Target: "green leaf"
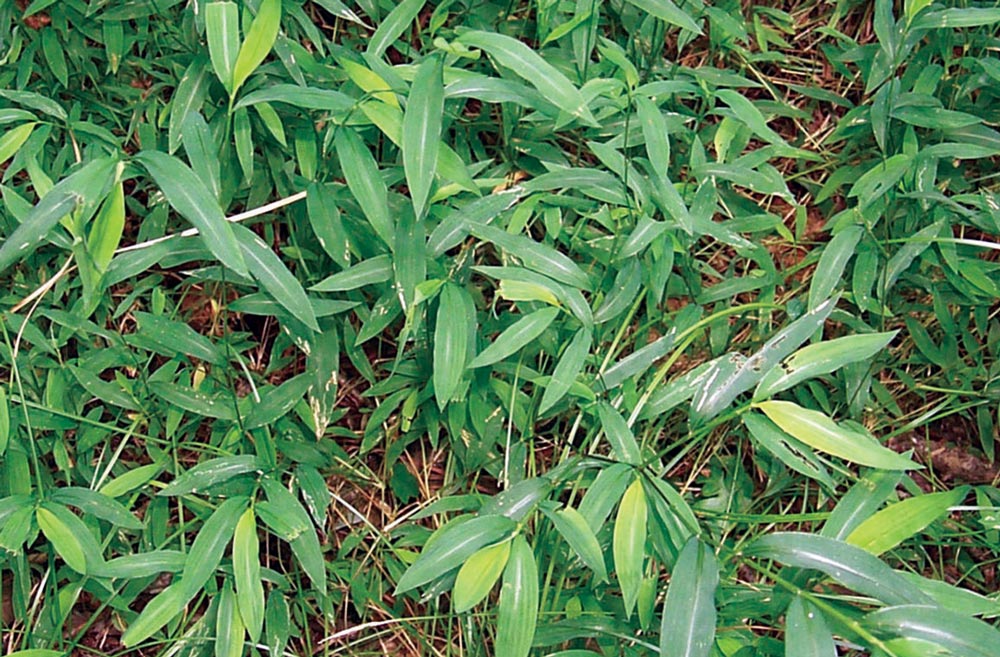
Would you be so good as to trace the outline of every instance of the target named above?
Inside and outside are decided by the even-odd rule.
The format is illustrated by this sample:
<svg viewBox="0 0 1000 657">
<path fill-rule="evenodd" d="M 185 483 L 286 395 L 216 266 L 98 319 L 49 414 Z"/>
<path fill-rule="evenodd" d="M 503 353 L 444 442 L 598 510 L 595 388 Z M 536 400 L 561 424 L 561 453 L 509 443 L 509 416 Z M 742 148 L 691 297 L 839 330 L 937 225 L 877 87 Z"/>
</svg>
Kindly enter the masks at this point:
<svg viewBox="0 0 1000 657">
<path fill-rule="evenodd" d="M 475 313 L 473 303 L 467 292 L 460 286 L 447 282 L 441 290 L 436 318 L 434 337 L 433 370 L 433 386 L 438 408 L 443 410 L 458 389 L 469 358 L 470 337 L 476 326 L 470 326 L 469 320 L 474 321 Z"/>
<path fill-rule="evenodd" d="M 204 523 L 193 541 L 181 578 L 180 584 L 188 600 L 198 594 L 213 575 L 221 562 L 226 547 L 231 541 L 236 526 L 249 500 L 242 496 L 228 499 L 221 503 Z"/>
<path fill-rule="evenodd" d="M 186 470 L 172 482 L 157 494 L 161 496 L 173 496 L 189 494 L 194 494 L 211 486 L 227 481 L 236 476 L 257 470 L 262 467 L 257 457 L 252 455 L 242 455 L 238 456 L 219 457 L 197 465 L 190 469 Z"/>
<path fill-rule="evenodd" d="M 393 245 L 395 227 L 390 215 L 388 203 L 388 191 L 377 164 L 367 146 L 355 132 L 347 127 L 343 127 L 337 131 L 335 143 L 339 160 L 350 191 L 354 195 L 375 232 L 386 245 Z"/>
<path fill-rule="evenodd" d="M 702 34 L 701 30 L 688 13 L 679 8 L 672 0 L 627 0 L 632 4 L 653 16 L 665 22 L 679 27 L 699 35 Z"/>
<path fill-rule="evenodd" d="M 849 363 L 861 362 L 882 351 L 899 331 L 851 335 L 806 346 L 793 354 L 778 367 L 772 368 L 761 380 L 754 393 L 754 399 L 765 399 L 790 388 L 805 380 L 836 371 Z"/>
<path fill-rule="evenodd" d="M 792 402 L 782 401 L 758 402 L 755 407 L 763 411 L 776 425 L 802 442 L 812 447 L 854 463 L 892 470 L 903 470 L 916 469 L 921 467 L 910 459 L 884 447 L 868 434 L 839 426 L 827 416 L 817 411 L 803 408 Z"/>
<path fill-rule="evenodd" d="M 204 6 L 205 16 L 205 27 L 212 66 L 227 92 L 233 94 L 233 72 L 240 49 L 239 26 L 239 13 L 238 6 L 233 2 L 212 2 Z"/>
<path fill-rule="evenodd" d="M 232 550 L 233 569 L 238 607 L 243 623 L 252 642 L 258 643 L 263 626 L 265 601 L 261 575 L 261 569 L 259 557 L 259 544 L 255 512 L 249 507 L 241 516 L 234 531 Z"/>
<path fill-rule="evenodd" d="M 281 0 L 262 0 L 257 13 L 247 33 L 233 67 L 231 96 L 235 94 L 249 76 L 264 60 L 270 51 L 276 39 L 280 25 L 282 6 Z"/>
<path fill-rule="evenodd" d="M 150 392 L 175 406 L 199 415 L 235 422 L 237 418 L 232 399 L 229 395 L 209 394 L 198 391 L 188 387 L 162 381 L 151 381 L 148 387 Z"/>
<path fill-rule="evenodd" d="M 265 624 L 266 628 L 265 641 L 271 655 L 280 655 L 284 653 L 284 647 L 288 641 L 291 627 L 289 606 L 282 592 L 277 589 L 272 589 L 268 596 L 265 611 Z"/>
<path fill-rule="evenodd" d="M 586 125 L 595 127 L 599 125 L 589 108 L 584 97 L 565 75 L 528 46 L 515 38 L 497 33 L 478 31 L 470 31 L 462 34 L 457 41 L 467 46 L 484 50 L 501 65 L 509 69 L 532 85 L 563 112 L 576 118 Z"/>
<path fill-rule="evenodd" d="M 798 596 L 792 600 L 786 613 L 785 657 L 837 657 L 837 649 L 830 631 L 821 612 L 811 603 Z"/>
<path fill-rule="evenodd" d="M 315 236 L 321 247 L 337 265 L 345 269 L 349 267 L 351 258 L 349 238 L 342 222 L 339 210 L 334 202 L 333 195 L 323 186 L 313 182 L 308 189 L 307 201 L 308 217 Z"/>
<path fill-rule="evenodd" d="M 640 478 L 636 478 L 625 492 L 621 500 L 615 523 L 613 541 L 613 551 L 615 567 L 624 601 L 626 616 L 630 616 L 635 606 L 642 580 L 645 551 L 647 520 L 647 502 Z"/>
<path fill-rule="evenodd" d="M 643 134 L 646 152 L 653 170 L 657 175 L 665 179 L 668 175 L 671 149 L 668 137 L 669 129 L 666 121 L 657 104 L 644 95 L 639 95 L 634 98 Z"/>
<path fill-rule="evenodd" d="M 535 241 L 523 235 L 514 235 L 485 224 L 469 223 L 467 226 L 469 233 L 479 239 L 491 242 L 519 259 L 526 267 L 558 281 L 587 291 L 591 290 L 591 281 L 585 272 L 572 260 L 553 248 Z"/>
<path fill-rule="evenodd" d="M 10 158 L 14 156 L 32 134 L 37 124 L 36 122 L 29 122 L 6 131 L 0 139 L 0 163 L 4 163 Z"/>
<path fill-rule="evenodd" d="M 768 126 L 764 116 L 754 104 L 741 94 L 731 89 L 721 89 L 716 91 L 715 95 L 728 105 L 738 120 L 745 124 L 754 134 L 766 142 L 773 144 L 785 144 L 784 140 Z"/>
<path fill-rule="evenodd" d="M 498 611 L 496 638 L 494 648 L 496 657 L 526 657 L 529 653 L 533 642 L 538 615 L 539 595 L 537 565 L 531 548 L 522 536 L 518 534 L 512 542 L 511 553 L 504 571 Z"/>
<path fill-rule="evenodd" d="M 87 574 L 88 570 L 84 549 L 77 536 L 70 527 L 66 526 L 58 516 L 44 506 L 36 509 L 36 519 L 41 530 L 55 550 L 72 569 L 82 574 Z"/>
<path fill-rule="evenodd" d="M 162 471 L 163 467 L 161 463 L 154 462 L 149 464 L 137 467 L 122 474 L 104 484 L 97 492 L 110 498 L 115 498 L 130 492 L 149 482 Z"/>
<path fill-rule="evenodd" d="M 866 519 L 872 515 L 894 492 L 905 476 L 901 471 L 873 470 L 857 481 L 840 499 L 821 530 L 820 535 L 830 538 L 842 540 Z"/>
<path fill-rule="evenodd" d="M 547 517 L 551 519 L 557 530 L 581 559 L 595 574 L 597 581 L 607 581 L 608 577 L 603 553 L 598 539 L 582 514 L 572 507 L 566 507 L 553 512 L 546 512 Z"/>
<path fill-rule="evenodd" d="M 220 165 L 218 154 L 219 149 L 214 139 L 209 126 L 199 111 L 193 111 L 188 114 L 182 127 L 182 140 L 187 158 L 190 163 L 195 174 L 204 181 L 213 197 L 217 199 L 221 198 Z"/>
<path fill-rule="evenodd" d="M 462 566 L 458 572 L 453 589 L 452 600 L 452 610 L 456 613 L 462 613 L 469 610 L 484 599 L 497 581 L 505 568 L 511 549 L 511 541 L 505 541 L 499 544 L 482 548 L 472 555 Z"/>
<path fill-rule="evenodd" d="M 166 572 L 173 573 L 178 573 L 182 571 L 187 561 L 187 554 L 174 550 L 152 550 L 107 560 L 104 564 L 97 568 L 94 574 L 99 577 L 129 579 L 134 579 L 156 576 Z"/>
<path fill-rule="evenodd" d="M 884 637 L 901 637 L 926 641 L 940 646 L 949 655 L 956 657 L 993 657 L 996 653 L 996 646 L 1000 644 L 1000 631 L 979 619 L 966 617 L 935 605 L 905 604 L 877 610 L 866 615 L 862 620 L 862 625 L 877 635 Z"/>
<path fill-rule="evenodd" d="M 327 588 L 326 566 L 317 534 L 306 510 L 294 495 L 278 482 L 269 478 L 264 478 L 261 482 L 272 510 L 281 517 L 283 521 L 289 524 L 293 531 L 280 536 L 287 540 L 301 567 L 320 594 L 325 596 Z"/>
<path fill-rule="evenodd" d="M 444 107 L 443 72 L 443 60 L 438 56 L 431 56 L 418 67 L 410 91 L 402 125 L 403 133 L 402 151 L 405 175 L 413 203 L 414 213 L 418 221 L 423 219 L 437 165 Z"/>
<path fill-rule="evenodd" d="M 981 7 L 954 7 L 946 9 L 921 13 L 912 23 L 910 27 L 911 31 L 923 29 L 964 28 L 982 26 L 1000 22 L 1000 9 Z"/>
<path fill-rule="evenodd" d="M 77 507 L 86 514 L 92 515 L 107 521 L 119 527 L 136 530 L 143 529 L 145 525 L 129 512 L 125 506 L 104 494 L 82 487 L 71 486 L 57 488 L 50 493 L 48 499 L 53 502 Z"/>
<path fill-rule="evenodd" d="M 909 170 L 912 160 L 911 156 L 900 153 L 874 165 L 860 177 L 856 181 L 847 196 L 858 198 L 859 204 L 863 207 L 868 205 L 876 199 L 881 197 L 894 187 Z"/>
<path fill-rule="evenodd" d="M 356 101 L 346 94 L 330 89 L 323 89 L 292 84 L 277 84 L 248 93 L 235 104 L 234 109 L 246 107 L 265 102 L 281 102 L 305 109 L 332 111 L 350 111 L 354 106 Z"/>
<path fill-rule="evenodd" d="M 767 418 L 757 413 L 750 412 L 742 415 L 742 420 L 756 442 L 777 458 L 789 468 L 821 483 L 827 491 L 835 491 L 836 485 L 828 471 L 809 449 L 802 443 L 783 431 Z"/>
<path fill-rule="evenodd" d="M 242 252 L 244 261 L 250 265 L 250 272 L 253 276 L 267 292 L 297 319 L 314 331 L 320 331 L 311 303 L 298 280 L 285 266 L 281 259 L 254 233 L 244 226 L 232 225 L 233 234 Z"/>
<path fill-rule="evenodd" d="M 244 651 L 244 638 L 245 632 L 231 583 L 227 578 L 219 594 L 216 619 L 214 653 L 215 657 L 241 657 Z"/>
<path fill-rule="evenodd" d="M 601 402 L 598 406 L 598 413 L 602 429 L 618 460 L 638 467 L 643 462 L 640 448 L 628 424 L 619 412 L 607 402 Z"/>
<path fill-rule="evenodd" d="M 864 234 L 864 229 L 860 226 L 849 226 L 832 237 L 823 249 L 815 271 L 810 282 L 808 309 L 813 310 L 830 297 L 837 285 L 842 282 L 842 277 L 848 261 L 854 255 L 856 246 Z"/>
<path fill-rule="evenodd" d="M 523 317 L 503 331 L 490 345 L 476 356 L 468 366 L 472 369 L 494 364 L 512 355 L 533 341 L 544 332 L 560 313 L 559 308 L 542 308 Z"/>
<path fill-rule="evenodd" d="M 170 585 L 145 605 L 139 616 L 131 623 L 122 636 L 121 641 L 126 648 L 131 648 L 143 642 L 154 634 L 172 619 L 183 611 L 190 598 L 187 593 L 184 583 L 179 581 Z"/>
<path fill-rule="evenodd" d="M 461 516 L 444 525 L 434 533 L 416 561 L 411 565 L 400 579 L 395 590 L 397 595 L 429 582 L 458 567 L 481 548 L 509 538 L 516 529 L 516 523 L 507 517 L 495 515 L 487 515 L 469 519 Z"/>
<path fill-rule="evenodd" d="M 545 388 L 539 408 L 539 415 L 543 414 L 564 397 L 578 377 L 583 368 L 590 351 L 593 339 L 591 330 L 585 327 L 578 330 L 565 348 Z"/>
<path fill-rule="evenodd" d="M 168 150 L 171 154 L 175 152 L 181 143 L 183 128 L 189 114 L 197 112 L 203 103 L 208 90 L 209 80 L 209 61 L 202 55 L 195 57 L 182 76 L 175 89 L 171 101 L 171 106 L 168 127 Z"/>
<path fill-rule="evenodd" d="M 284 382 L 278 387 L 269 389 L 263 394 L 259 403 L 255 405 L 244 420 L 244 429 L 250 430 L 274 423 L 289 412 L 303 397 L 313 383 L 311 373 L 306 372 Z"/>
<path fill-rule="evenodd" d="M 312 286 L 309 290 L 324 292 L 333 292 L 354 290 L 369 285 L 385 283 L 391 280 L 393 276 L 392 259 L 387 255 L 379 255 L 367 259 L 331 276 Z"/>
<path fill-rule="evenodd" d="M 103 274 L 107 269 L 121 240 L 125 223 L 125 203 L 122 183 L 118 182 L 112 189 L 95 218 L 89 230 L 87 248 L 98 271 Z"/>
<path fill-rule="evenodd" d="M 225 355 L 206 337 L 198 333 L 187 324 L 174 320 L 144 312 L 137 311 L 133 313 L 138 323 L 139 334 L 165 347 L 164 351 L 171 355 L 178 354 L 184 354 L 217 365 L 223 365 L 226 361 Z"/>
<path fill-rule="evenodd" d="M 696 537 L 691 537 L 684 546 L 673 569 L 664 605 L 660 636 L 660 653 L 662 657 L 708 657 L 715 640 L 717 614 L 714 597 L 719 581 L 719 567 L 714 552 Z"/>
<path fill-rule="evenodd" d="M 380 58 L 394 41 L 402 34 L 417 16 L 425 4 L 425 0 L 404 0 L 397 4 L 391 12 L 382 20 L 374 34 L 369 38 L 367 43 L 366 54 L 373 58 Z"/>
<path fill-rule="evenodd" d="M 234 227 L 227 221 L 218 202 L 192 170 L 175 157 L 156 151 L 144 151 L 135 156 L 136 160 L 147 169 L 163 192 L 171 206 L 192 223 L 199 231 L 205 245 L 223 264 L 241 276 L 249 276 L 249 271 L 242 255 L 242 251 L 233 231 Z"/>
<path fill-rule="evenodd" d="M 63 107 L 50 98 L 36 92 L 4 88 L 0 90 L 0 96 L 9 100 L 15 103 L 23 105 L 42 112 L 51 116 L 61 121 L 65 121 L 69 118 Z"/>
<path fill-rule="evenodd" d="M 0 459 L 4 456 L 10 441 L 10 411 L 8 399 L 4 388 L 0 386 Z"/>
<path fill-rule="evenodd" d="M 947 513 L 951 507 L 959 505 L 969 492 L 969 486 L 962 486 L 950 491 L 920 495 L 897 502 L 876 513 L 857 526 L 846 538 L 846 542 L 878 555 L 890 550 L 927 527 Z"/>
<path fill-rule="evenodd" d="M 94 205 L 105 196 L 113 181 L 118 162 L 116 157 L 107 157 L 92 161 L 58 183 L 34 206 L 21 223 L 0 245 L 0 274 L 18 261 L 28 257 L 41 243 L 61 219 L 78 208 L 87 208 Z"/>
<path fill-rule="evenodd" d="M 918 587 L 871 554 L 861 549 L 843 542 L 821 536 L 796 532 L 775 532 L 757 539 L 744 549 L 745 556 L 771 559 L 789 566 L 819 570 L 841 584 L 857 592 L 890 604 L 929 604 L 932 600 Z"/>
<path fill-rule="evenodd" d="M 714 417 L 724 410 L 741 394 L 751 388 L 763 378 L 764 374 L 776 366 L 821 327 L 836 305 L 838 298 L 834 297 L 796 320 L 770 338 L 754 355 L 745 360 L 739 353 L 718 360 L 706 376 L 701 386 L 693 396 L 691 412 L 695 422 L 704 422 Z"/>
</svg>

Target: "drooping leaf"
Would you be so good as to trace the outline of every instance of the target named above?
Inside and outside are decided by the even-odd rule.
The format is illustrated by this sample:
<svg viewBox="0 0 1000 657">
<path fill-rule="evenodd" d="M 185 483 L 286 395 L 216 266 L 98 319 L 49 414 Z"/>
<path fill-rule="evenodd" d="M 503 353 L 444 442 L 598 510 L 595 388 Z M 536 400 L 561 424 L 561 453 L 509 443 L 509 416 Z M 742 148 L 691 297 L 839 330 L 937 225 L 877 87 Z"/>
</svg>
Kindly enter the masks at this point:
<svg viewBox="0 0 1000 657">
<path fill-rule="evenodd" d="M 457 518 L 438 529 L 415 562 L 408 568 L 397 584 L 396 593 L 402 593 L 429 582 L 453 569 L 457 568 L 467 559 L 481 548 L 501 541 L 509 537 L 516 528 L 516 523 L 507 517 L 495 515 L 488 515 L 469 519 L 465 517 L 464 522 L 456 522 Z"/>
<path fill-rule="evenodd" d="M 533 341 L 544 332 L 560 313 L 559 308 L 543 308 L 523 317 L 506 329 L 485 349 L 476 356 L 468 366 L 470 368 L 482 367 L 496 363 L 512 355 Z"/>
<path fill-rule="evenodd" d="M 714 597 L 719 581 L 719 568 L 714 552 L 696 537 L 692 537 L 684 546 L 673 569 L 664 605 L 660 636 L 660 654 L 664 657 L 708 657 L 714 642 L 717 615 Z"/>
<path fill-rule="evenodd" d="M 250 267 L 250 273 L 270 295 L 297 319 L 314 331 L 320 330 L 311 304 L 299 281 L 288 269 L 277 255 L 254 233 L 242 225 L 232 225 L 233 233 L 241 251 L 243 259 Z"/>
<path fill-rule="evenodd" d="M 511 550 L 511 541 L 505 541 L 498 544 L 481 548 L 466 561 L 459 570 L 455 582 L 452 595 L 452 605 L 454 613 L 463 613 L 482 601 L 489 593 L 505 568 Z"/>
<path fill-rule="evenodd" d="M 233 568 L 236 592 L 236 599 L 242 621 L 251 640 L 255 643 L 259 640 L 263 625 L 265 601 L 260 572 L 259 547 L 256 519 L 253 509 L 249 508 L 241 515 L 234 531 L 232 548 Z"/>
<path fill-rule="evenodd" d="M 205 27 L 211 62 L 217 76 L 230 95 L 233 91 L 233 72 L 240 49 L 239 28 L 239 9 L 235 2 L 223 1 L 225 2 L 210 2 L 204 7 L 205 17 Z"/>
<path fill-rule="evenodd" d="M 586 125 L 597 126 L 598 124 L 583 96 L 568 78 L 540 55 L 525 44 L 512 37 L 497 33 L 478 31 L 469 31 L 459 36 L 459 41 L 466 46 L 483 49 L 501 65 L 509 69 L 532 85 L 563 112 L 579 120 Z"/>
<path fill-rule="evenodd" d="M 935 605 L 915 604 L 903 604 L 877 610 L 866 615 L 862 620 L 863 626 L 882 637 L 900 637 L 926 641 L 941 647 L 949 655 L 956 657 L 992 657 L 1000 639 L 1000 631 L 979 619 L 966 617 Z"/>
<path fill-rule="evenodd" d="M 637 478 L 628 488 L 621 500 L 614 528 L 613 549 L 615 568 L 624 600 L 626 615 L 630 616 L 636 604 L 641 583 L 645 558 L 645 549 L 647 518 L 647 504 L 641 480 Z"/>
<path fill-rule="evenodd" d="M 744 549 L 744 555 L 772 559 L 786 565 L 819 570 L 841 584 L 860 593 L 890 604 L 929 604 L 932 600 L 918 587 L 871 554 L 862 549 L 838 540 L 800 532 L 775 532 L 756 539 Z"/>
<path fill-rule="evenodd" d="M 948 512 L 950 508 L 961 503 L 969 491 L 969 486 L 962 486 L 950 491 L 915 496 L 892 504 L 871 516 L 856 527 L 846 538 L 846 542 L 859 547 L 875 555 L 879 555 L 895 547 L 930 525 Z"/>
<path fill-rule="evenodd" d="M 837 657 L 837 650 L 832 635 L 821 612 L 812 604 L 797 596 L 792 601 L 786 613 L 785 646 L 785 657 Z"/>
<path fill-rule="evenodd" d="M 895 470 L 916 469 L 922 467 L 908 458 L 884 447 L 868 434 L 840 426 L 827 416 L 820 412 L 804 408 L 792 402 L 782 401 L 768 401 L 755 404 L 772 421 L 785 431 L 807 445 L 849 461 L 873 467 Z"/>
<path fill-rule="evenodd" d="M 531 548 L 522 536 L 518 535 L 512 541 L 511 551 L 503 576 L 498 613 L 496 639 L 494 648 L 496 657 L 527 657 L 533 642 L 538 615 L 539 599 L 539 591 L 537 567 L 534 554 Z"/>
<path fill-rule="evenodd" d="M 4 271 L 16 262 L 28 257 L 41 243 L 61 219 L 71 212 L 80 208 L 94 207 L 99 200 L 104 198 L 114 179 L 113 173 L 118 165 L 116 157 L 104 157 L 90 162 L 55 185 L 30 211 L 19 226 L 0 244 L 0 272 Z"/>
<path fill-rule="evenodd" d="M 143 151 L 134 157 L 150 173 L 172 206 L 198 229 L 205 246 L 225 265 L 241 276 L 248 276 L 249 272 L 242 254 L 242 249 L 233 232 L 234 227 L 227 221 L 217 201 L 192 170 L 175 157 L 156 151 Z"/>
</svg>

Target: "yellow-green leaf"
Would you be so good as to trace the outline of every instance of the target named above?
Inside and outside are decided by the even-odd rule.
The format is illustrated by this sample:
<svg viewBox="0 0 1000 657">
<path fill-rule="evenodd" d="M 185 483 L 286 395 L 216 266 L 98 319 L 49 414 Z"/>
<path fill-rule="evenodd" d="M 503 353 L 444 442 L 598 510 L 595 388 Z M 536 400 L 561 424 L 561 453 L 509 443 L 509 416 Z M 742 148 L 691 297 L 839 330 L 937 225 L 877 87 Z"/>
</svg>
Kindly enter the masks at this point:
<svg viewBox="0 0 1000 657">
<path fill-rule="evenodd" d="M 46 508 L 42 507 L 36 510 L 36 518 L 41 531 L 50 542 L 55 550 L 72 569 L 82 574 L 87 573 L 86 559 L 82 544 L 78 538 L 68 526 L 58 517 Z"/>
<path fill-rule="evenodd" d="M 265 599 L 261 576 L 261 570 L 259 558 L 259 543 L 255 513 L 252 508 L 248 508 L 237 523 L 233 538 L 232 551 L 233 568 L 236 591 L 236 598 L 241 618 L 251 640 L 255 643 L 259 640 L 263 624 Z"/>
<path fill-rule="evenodd" d="M 103 273 L 107 268 L 121 239 L 125 222 L 125 203 L 122 185 L 120 182 L 112 188 L 89 230 L 87 248 L 99 272 Z"/>
<path fill-rule="evenodd" d="M 281 13 L 281 0 L 263 0 L 240 49 L 233 70 L 233 81 L 231 94 L 234 95 L 249 76 L 263 61 L 271 50 L 277 36 L 280 25 Z"/>
<path fill-rule="evenodd" d="M 852 462 L 873 467 L 891 470 L 904 470 L 921 468 L 918 464 L 903 456 L 884 447 L 868 434 L 840 426 L 827 416 L 820 412 L 804 408 L 792 402 L 782 401 L 765 401 L 755 405 L 783 430 L 809 446 Z"/>
<path fill-rule="evenodd" d="M 879 555 L 893 548 L 924 529 L 948 512 L 950 507 L 960 504 L 969 491 L 968 486 L 962 486 L 951 491 L 927 494 L 909 498 L 892 504 L 871 516 L 855 528 L 846 538 L 846 542 L 862 548 L 875 555 Z"/>
<path fill-rule="evenodd" d="M 485 598 L 496 582 L 505 568 L 511 549 L 511 541 L 506 541 L 499 544 L 486 547 L 479 550 L 468 559 L 460 569 L 456 578 L 453 590 L 452 600 L 453 612 L 460 613 L 467 611 Z"/>
<path fill-rule="evenodd" d="M 624 601 L 626 616 L 630 616 L 635 606 L 642 580 L 647 521 L 647 504 L 643 487 L 640 479 L 636 478 L 626 491 L 621 500 L 615 523 L 613 541 L 613 550 L 615 566 Z"/>
</svg>

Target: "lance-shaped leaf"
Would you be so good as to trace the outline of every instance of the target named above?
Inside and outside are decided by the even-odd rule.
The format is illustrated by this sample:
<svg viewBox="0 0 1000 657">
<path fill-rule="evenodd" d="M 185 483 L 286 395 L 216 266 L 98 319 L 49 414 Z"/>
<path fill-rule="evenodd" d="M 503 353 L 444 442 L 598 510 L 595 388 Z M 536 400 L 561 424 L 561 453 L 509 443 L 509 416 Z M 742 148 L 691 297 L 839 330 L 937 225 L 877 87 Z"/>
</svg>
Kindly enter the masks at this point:
<svg viewBox="0 0 1000 657">
<path fill-rule="evenodd" d="M 501 541 L 509 537 L 516 529 L 516 523 L 507 517 L 495 515 L 487 515 L 469 519 L 461 516 L 449 522 L 434 533 L 420 555 L 399 580 L 396 589 L 396 595 L 431 581 L 453 569 L 457 568 L 481 548 Z"/>
<path fill-rule="evenodd" d="M 463 613 L 482 601 L 488 594 L 504 570 L 510 553 L 511 541 L 505 541 L 499 544 L 482 548 L 470 557 L 459 570 L 455 582 L 452 595 L 453 611 L 457 613 Z"/>
<path fill-rule="evenodd" d="M 660 636 L 660 653 L 662 657 L 708 657 L 714 642 L 717 616 L 714 597 L 719 581 L 718 565 L 714 552 L 696 537 L 692 537 L 684 546 L 673 569 L 664 605 Z"/>
<path fill-rule="evenodd" d="M 767 341 L 758 352 L 746 359 L 735 353 L 733 357 L 720 359 L 693 398 L 691 413 L 693 422 L 704 422 L 716 416 L 731 404 L 737 397 L 757 384 L 767 372 L 776 366 L 821 327 L 835 306 L 839 298 L 834 297 L 794 321 Z"/>
<path fill-rule="evenodd" d="M 499 63 L 537 88 L 542 95 L 564 112 L 576 118 L 586 125 L 595 126 L 599 125 L 587 105 L 585 98 L 566 76 L 530 47 L 515 38 L 497 33 L 478 31 L 470 31 L 461 35 L 458 40 L 464 45 L 484 50 Z"/>
<path fill-rule="evenodd" d="M 231 94 L 235 94 L 248 77 L 263 61 L 271 50 L 277 36 L 280 25 L 282 0 L 262 0 L 257 13 L 246 35 L 246 39 L 241 46 L 233 68 Z"/>
<path fill-rule="evenodd" d="M 754 399 L 765 399 L 781 391 L 786 390 L 807 379 L 836 371 L 845 365 L 866 360 L 885 348 L 899 331 L 852 335 L 825 341 L 806 346 L 793 354 L 778 367 L 772 368 L 761 380 L 754 393 Z"/>
<path fill-rule="evenodd" d="M 543 308 L 522 318 L 506 329 L 485 349 L 477 355 L 469 365 L 470 369 L 490 365 L 502 360 L 515 353 L 540 336 L 556 318 L 560 312 L 558 308 Z"/>
<path fill-rule="evenodd" d="M 498 611 L 496 640 L 494 648 L 496 657 L 526 657 L 530 651 L 534 636 L 538 616 L 539 596 L 537 565 L 531 548 L 522 536 L 518 535 L 514 538 L 511 549 L 511 553 L 504 571 Z"/>
<path fill-rule="evenodd" d="M 232 225 L 235 238 L 242 252 L 244 261 L 251 265 L 250 273 L 270 295 L 297 319 L 314 331 L 320 331 L 311 303 L 298 280 L 287 268 L 278 256 L 254 233 L 244 226 Z"/>
<path fill-rule="evenodd" d="M 798 596 L 792 600 L 787 611 L 786 618 L 785 657 L 837 657 L 837 650 L 831 633 L 822 614 L 814 605 Z"/>
<path fill-rule="evenodd" d="M 239 30 L 239 9 L 235 2 L 211 2 L 205 6 L 205 27 L 212 66 L 227 92 L 232 93 L 233 89 L 233 72 L 240 49 Z"/>
<path fill-rule="evenodd" d="M 595 574 L 598 581 L 607 581 L 607 572 L 603 554 L 599 541 L 583 516 L 575 508 L 567 507 L 556 511 L 549 511 L 542 509 L 546 516 L 551 519 L 557 530 L 581 559 Z"/>
<path fill-rule="evenodd" d="M 475 328 L 469 324 L 470 313 L 473 303 L 467 292 L 457 285 L 446 283 L 441 290 L 434 335 L 433 376 L 434 393 L 439 409 L 444 409 L 458 388 L 467 364 L 470 339 L 470 332 Z M 474 317 L 474 309 L 470 317 Z"/>
<path fill-rule="evenodd" d="M 157 494 L 164 496 L 173 496 L 194 493 L 213 485 L 227 481 L 236 476 L 259 469 L 261 465 L 257 457 L 253 455 L 238 455 L 240 456 L 220 457 L 204 462 L 184 471 L 181 475 Z"/>
<path fill-rule="evenodd" d="M 242 620 L 252 641 L 256 643 L 259 639 L 263 625 L 265 598 L 260 573 L 259 546 L 256 519 L 253 509 L 247 509 L 240 518 L 234 532 L 232 549 L 233 569 L 236 588 L 236 599 Z"/>
<path fill-rule="evenodd" d="M 543 414 L 565 396 L 576 380 L 583 368 L 590 350 L 593 338 L 591 330 L 586 327 L 580 328 L 565 348 L 559 360 L 545 389 L 539 408 L 539 414 Z"/>
<path fill-rule="evenodd" d="M 776 532 L 764 536 L 754 541 L 744 550 L 744 555 L 772 559 L 785 565 L 821 571 L 842 585 L 862 594 L 890 604 L 930 604 L 932 599 L 915 584 L 866 551 L 841 541 L 811 534 L 795 532 Z"/>
<path fill-rule="evenodd" d="M 243 257 L 241 247 L 234 234 L 232 225 L 228 222 L 218 202 L 194 172 L 177 158 L 158 151 L 143 151 L 134 158 L 147 169 L 163 192 L 169 204 L 197 228 L 205 245 L 220 262 L 242 276 L 248 276 L 249 272 Z"/>
<path fill-rule="evenodd" d="M 394 225 L 389 212 L 387 188 L 375 160 L 367 146 L 353 130 L 345 126 L 338 129 L 335 141 L 337 154 L 348 186 L 377 235 L 387 246 L 394 243 Z"/>
<path fill-rule="evenodd" d="M 23 221 L 6 239 L 0 247 L 0 273 L 16 262 L 29 256 L 41 243 L 60 220 L 71 212 L 80 208 L 95 207 L 97 202 L 104 197 L 114 180 L 113 173 L 118 164 L 117 158 L 109 157 L 92 161 L 61 181 L 48 191 L 26 216 Z"/>
<path fill-rule="evenodd" d="M 635 606 L 641 584 L 645 554 L 645 548 L 647 521 L 647 504 L 641 479 L 636 478 L 625 492 L 621 500 L 615 523 L 613 541 L 613 551 L 616 571 L 623 596 L 626 616 L 630 616 Z"/>
<path fill-rule="evenodd" d="M 858 546 L 875 555 L 879 555 L 893 548 L 927 527 L 947 513 L 950 508 L 961 503 L 969 491 L 969 486 L 962 486 L 950 491 L 927 494 L 909 498 L 895 503 L 876 513 L 857 526 L 845 539 L 848 543 Z"/>
<path fill-rule="evenodd" d="M 881 445 L 869 434 L 841 426 L 821 412 L 803 408 L 793 402 L 771 400 L 754 405 L 761 410 L 779 427 L 802 442 L 814 448 L 855 463 L 883 469 L 898 470 L 916 469 L 922 467 L 908 458 Z"/>
<path fill-rule="evenodd" d="M 870 613 L 862 619 L 862 624 L 877 635 L 883 637 L 899 637 L 925 641 L 935 644 L 944 650 L 943 654 L 959 657 L 994 657 L 1000 641 L 1000 631 L 981 620 L 967 617 L 935 605 L 902 605 L 881 609 Z"/>
<path fill-rule="evenodd" d="M 417 220 L 423 219 L 437 164 L 444 107 L 444 94 L 442 78 L 443 60 L 438 56 L 431 56 L 420 65 L 413 80 L 403 120 L 403 134 L 402 149 L 404 170 Z"/>
</svg>

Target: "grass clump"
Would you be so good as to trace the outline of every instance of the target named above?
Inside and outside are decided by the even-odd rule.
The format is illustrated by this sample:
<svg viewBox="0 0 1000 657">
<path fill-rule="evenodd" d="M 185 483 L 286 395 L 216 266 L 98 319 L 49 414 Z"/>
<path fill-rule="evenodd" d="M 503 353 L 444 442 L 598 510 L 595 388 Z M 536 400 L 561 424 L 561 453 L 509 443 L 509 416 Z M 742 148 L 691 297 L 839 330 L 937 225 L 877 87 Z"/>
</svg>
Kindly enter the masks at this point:
<svg viewBox="0 0 1000 657">
<path fill-rule="evenodd" d="M 3 276 L 0 411 L 0 644 L 17 657 L 72 655 L 417 654 L 741 656 L 760 655 L 993 656 L 997 639 L 998 470 L 994 464 L 1000 396 L 1000 294 L 996 37 L 1000 11 L 986 3 L 844 2 L 779 6 L 670 0 L 485 2 L 287 0 L 99 3 L 34 1 L 0 7 L 0 201 L 0 272 Z"/>
</svg>

